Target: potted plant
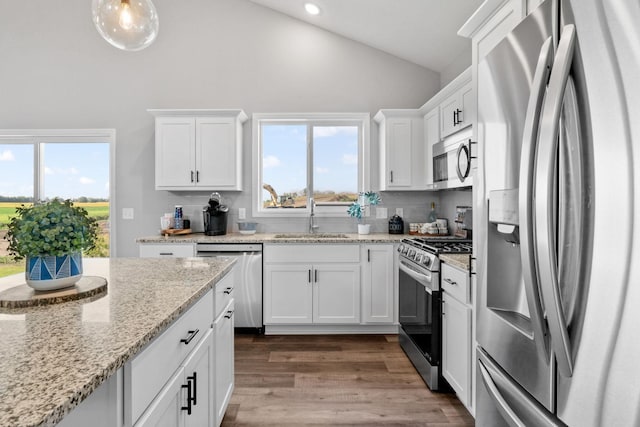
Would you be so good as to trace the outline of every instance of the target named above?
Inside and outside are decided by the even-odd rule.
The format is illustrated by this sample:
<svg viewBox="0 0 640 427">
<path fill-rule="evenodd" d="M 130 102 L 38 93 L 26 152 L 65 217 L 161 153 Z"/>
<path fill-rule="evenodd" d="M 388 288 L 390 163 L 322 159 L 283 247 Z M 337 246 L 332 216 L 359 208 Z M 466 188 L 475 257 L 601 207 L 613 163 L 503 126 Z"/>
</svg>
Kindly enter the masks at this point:
<svg viewBox="0 0 640 427">
<path fill-rule="evenodd" d="M 93 248 L 98 238 L 98 222 L 89 216 L 87 210 L 74 205 L 70 200 L 61 200 L 56 198 L 50 201 L 36 203 L 31 206 L 23 205 L 16 209 L 16 216 L 12 218 L 8 226 L 7 237 L 9 244 L 9 253 L 16 261 L 26 257 L 25 275 L 27 284 L 37 290 L 52 290 L 72 286 L 82 277 L 82 251 Z"/>
<path fill-rule="evenodd" d="M 358 195 L 358 199 L 349 206 L 347 213 L 352 217 L 358 218 L 358 234 L 370 234 L 370 224 L 364 223 L 363 217 L 366 213 L 367 207 L 373 205 L 377 205 L 381 203 L 381 198 L 378 193 L 370 191 L 365 192 L 360 192 Z"/>
</svg>

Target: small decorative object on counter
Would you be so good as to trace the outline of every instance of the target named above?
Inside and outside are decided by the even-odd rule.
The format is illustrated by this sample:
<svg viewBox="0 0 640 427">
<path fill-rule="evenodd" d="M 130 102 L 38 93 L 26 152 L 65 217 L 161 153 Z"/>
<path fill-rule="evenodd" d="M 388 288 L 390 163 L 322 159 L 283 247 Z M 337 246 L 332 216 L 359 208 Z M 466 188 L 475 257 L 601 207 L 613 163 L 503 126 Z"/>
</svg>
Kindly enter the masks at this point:
<svg viewBox="0 0 640 427">
<path fill-rule="evenodd" d="M 365 224 L 363 219 L 366 215 L 367 209 L 368 206 L 380 204 L 382 201 L 378 193 L 370 191 L 365 192 L 360 192 L 358 196 L 358 200 L 352 203 L 346 212 L 352 217 L 358 218 L 358 234 L 370 234 L 370 224 Z"/>
<path fill-rule="evenodd" d="M 403 234 L 404 232 L 404 222 L 402 218 L 398 215 L 394 215 L 390 218 L 389 222 L 389 226 L 388 233 L 391 234 Z"/>
<path fill-rule="evenodd" d="M 26 257 L 25 279 L 28 285 L 37 291 L 48 291 L 73 286 L 82 276 L 82 251 L 91 249 L 95 246 L 98 236 L 98 223 L 94 218 L 90 218 L 87 211 L 83 207 L 74 206 L 70 200 L 61 200 L 57 198 L 47 202 L 39 202 L 31 206 L 23 206 L 16 208 L 16 216 L 12 218 L 8 226 L 7 239 L 9 243 L 9 253 L 16 261 Z"/>
</svg>

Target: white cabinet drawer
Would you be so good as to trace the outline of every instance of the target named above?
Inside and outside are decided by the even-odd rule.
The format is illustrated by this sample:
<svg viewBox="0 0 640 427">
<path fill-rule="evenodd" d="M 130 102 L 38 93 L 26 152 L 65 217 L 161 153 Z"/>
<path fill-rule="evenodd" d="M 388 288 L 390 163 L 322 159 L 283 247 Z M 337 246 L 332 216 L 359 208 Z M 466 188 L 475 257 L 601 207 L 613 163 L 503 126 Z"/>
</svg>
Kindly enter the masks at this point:
<svg viewBox="0 0 640 427">
<path fill-rule="evenodd" d="M 193 257 L 195 254 L 194 244 L 140 244 L 139 249 L 139 256 L 143 258 L 173 257 Z"/>
<path fill-rule="evenodd" d="M 216 319 L 233 298 L 234 294 L 234 289 L 236 285 L 236 266 L 230 272 L 226 274 L 224 278 L 215 285 L 215 304 L 214 319 Z"/>
<path fill-rule="evenodd" d="M 212 325 L 213 319 L 213 291 L 210 291 L 191 308 L 133 359 L 125 365 L 125 396 L 131 397 L 126 399 L 125 414 L 126 421 L 130 426 L 138 419 L 155 397 L 158 392 L 176 371 L 189 353 L 193 350 Z"/>
<path fill-rule="evenodd" d="M 306 244 L 297 245 L 293 244 L 288 244 L 284 245 L 265 245 L 264 254 L 264 263 L 274 262 L 278 263 L 285 262 L 314 263 L 320 262 L 343 263 L 360 262 L 360 245 L 354 244 L 320 244 L 322 245 Z"/>
<path fill-rule="evenodd" d="M 470 297 L 469 276 L 468 271 L 464 271 L 449 265 L 444 262 L 441 266 L 441 285 L 442 289 L 462 303 L 466 304 L 470 303 Z"/>
</svg>

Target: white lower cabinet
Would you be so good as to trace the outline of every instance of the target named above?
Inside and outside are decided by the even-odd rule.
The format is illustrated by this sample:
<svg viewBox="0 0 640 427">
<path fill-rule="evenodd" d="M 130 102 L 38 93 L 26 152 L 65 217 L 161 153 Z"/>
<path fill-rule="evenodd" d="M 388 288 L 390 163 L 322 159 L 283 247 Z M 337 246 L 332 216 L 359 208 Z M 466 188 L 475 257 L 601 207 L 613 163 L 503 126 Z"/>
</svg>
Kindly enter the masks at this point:
<svg viewBox="0 0 640 427">
<path fill-rule="evenodd" d="M 214 365 L 213 345 L 214 335 L 213 330 L 209 329 L 183 365 L 163 388 L 150 406 L 134 426 L 143 427 L 183 427 L 214 426 L 214 417 L 213 398 L 214 394 L 212 381 Z"/>
<path fill-rule="evenodd" d="M 218 315 L 214 323 L 215 337 L 215 414 L 216 426 L 220 425 L 222 421 L 234 388 L 234 300 L 232 299 L 229 303 Z M 208 426 L 214 423 L 209 423 L 197 424 L 200 426 Z"/>
<path fill-rule="evenodd" d="M 469 272 L 453 267 L 447 264 L 441 264 L 443 305 L 442 310 L 442 375 L 452 387 L 460 400 L 467 408 L 471 408 L 472 386 L 471 382 L 472 364 L 472 309 L 469 303 Z"/>
<path fill-rule="evenodd" d="M 264 252 L 264 325 L 283 324 L 349 324 L 360 323 L 360 245 L 313 245 L 266 245 Z"/>
<path fill-rule="evenodd" d="M 362 284 L 362 322 L 367 323 L 393 323 L 394 319 L 394 266 L 393 262 L 394 256 L 393 245 L 387 244 L 362 245 L 362 269 L 363 273 Z"/>
</svg>

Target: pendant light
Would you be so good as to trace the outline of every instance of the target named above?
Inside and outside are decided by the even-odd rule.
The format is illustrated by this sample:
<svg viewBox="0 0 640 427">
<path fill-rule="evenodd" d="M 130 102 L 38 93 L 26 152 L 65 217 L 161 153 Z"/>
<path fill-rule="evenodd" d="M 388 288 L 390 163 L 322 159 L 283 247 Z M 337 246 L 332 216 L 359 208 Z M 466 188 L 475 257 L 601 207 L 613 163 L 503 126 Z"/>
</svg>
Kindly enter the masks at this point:
<svg viewBox="0 0 640 427">
<path fill-rule="evenodd" d="M 92 10 L 94 23 L 101 36 L 114 47 L 127 51 L 137 51 L 148 47 L 155 39 L 158 33 L 159 23 L 157 12 L 151 0 L 92 0 Z"/>
</svg>

